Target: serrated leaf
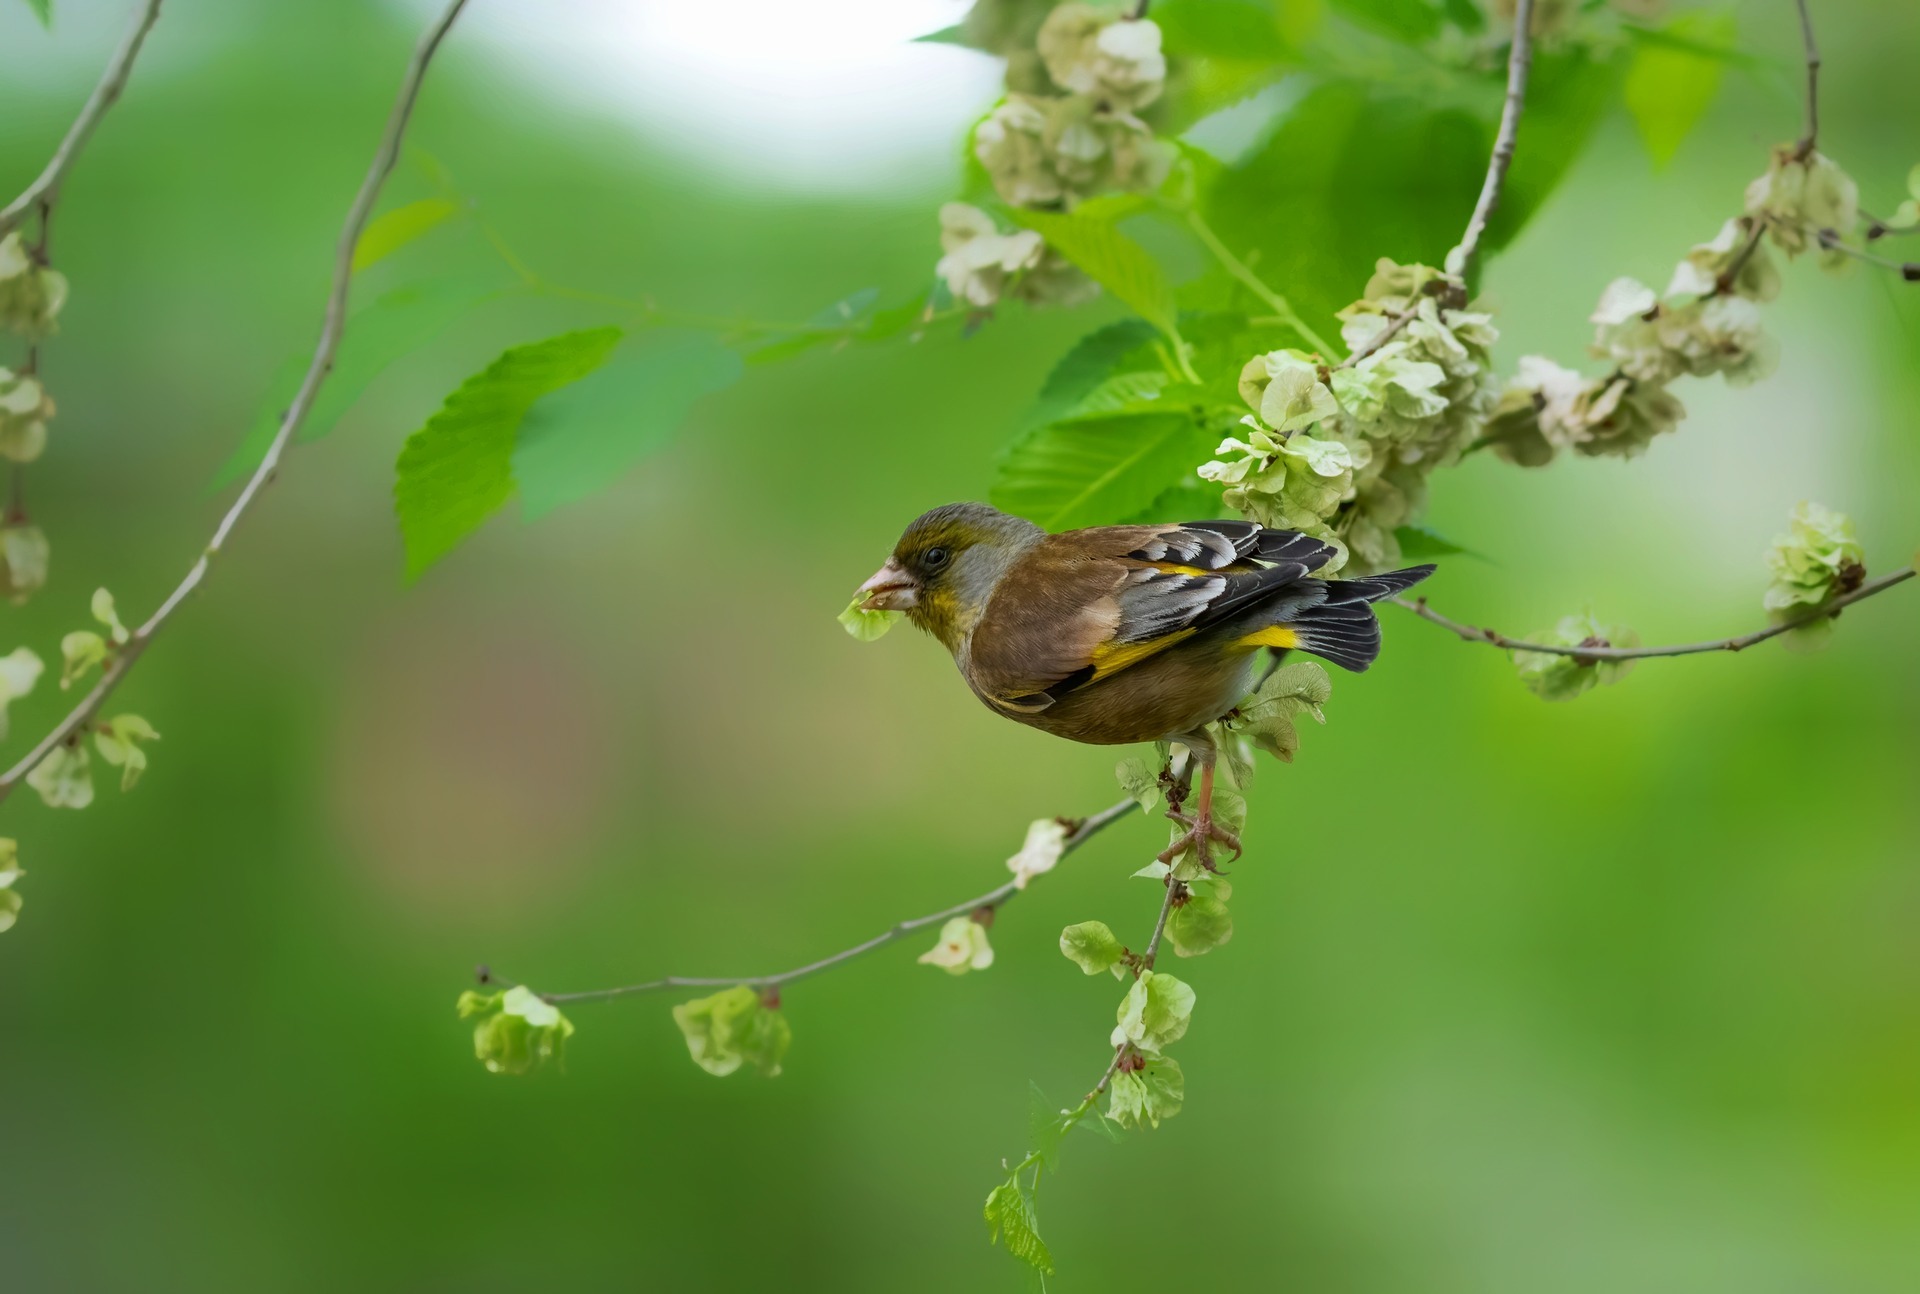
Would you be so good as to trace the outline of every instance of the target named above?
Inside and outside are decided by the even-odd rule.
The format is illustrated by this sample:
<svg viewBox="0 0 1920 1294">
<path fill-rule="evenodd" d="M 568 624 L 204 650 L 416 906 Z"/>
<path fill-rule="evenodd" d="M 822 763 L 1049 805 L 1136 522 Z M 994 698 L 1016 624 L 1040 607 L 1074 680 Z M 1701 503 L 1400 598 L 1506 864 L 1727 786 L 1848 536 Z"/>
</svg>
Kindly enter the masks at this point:
<svg viewBox="0 0 1920 1294">
<path fill-rule="evenodd" d="M 705 333 L 653 332 L 622 345 L 600 369 L 536 404 L 527 415 L 513 450 L 512 471 L 528 520 L 535 520 L 616 480 L 641 457 L 667 443 L 697 401 L 736 382 L 744 370 L 740 356 Z"/>
<path fill-rule="evenodd" d="M 1073 1126 L 1099 1136 L 1112 1144 L 1119 1144 L 1123 1139 L 1120 1129 L 1105 1116 L 1097 1111 L 1091 1111 Z"/>
<path fill-rule="evenodd" d="M 383 213 L 368 224 L 355 246 L 351 269 L 357 274 L 414 242 L 460 213 L 461 205 L 448 199 L 436 197 L 418 200 Z"/>
<path fill-rule="evenodd" d="M 1109 523 L 1136 513 L 1161 494 L 1167 484 L 1210 456 L 1218 436 L 1185 412 L 1115 414 L 1055 423 L 1024 434 L 1004 453 L 990 497 L 995 506 L 1030 519 L 1052 531 Z"/>
<path fill-rule="evenodd" d="M 1120 518 L 1118 524 L 1160 524 L 1179 521 L 1199 521 L 1227 518 L 1231 511 L 1222 503 L 1220 487 L 1200 480 L 1189 467 L 1184 474 L 1187 478 L 1163 491 L 1141 510 L 1128 516 Z"/>
<path fill-rule="evenodd" d="M 1040 233 L 1045 241 L 1119 300 L 1171 338 L 1176 335 L 1178 307 L 1172 285 L 1152 256 L 1111 222 L 1074 213 L 1054 213 L 1015 208 L 1011 215 L 1020 223 Z"/>
<path fill-rule="evenodd" d="M 539 399 L 588 375 L 604 363 L 623 334 L 617 327 L 569 333 L 507 350 L 449 395 L 439 411 L 407 439 L 396 464 L 395 505 L 405 544 L 408 577 L 416 577 L 479 527 L 512 495 L 514 445 L 524 418 Z"/>
<path fill-rule="evenodd" d="M 1062 420 L 1075 419 L 1123 411 L 1137 412 L 1158 399 L 1170 384 L 1170 378 L 1164 371 L 1124 371 L 1113 374 L 1090 391 L 1063 416 Z"/>
<path fill-rule="evenodd" d="M 1048 1099 L 1036 1083 L 1029 1083 L 1028 1121 L 1029 1136 L 1032 1150 L 1040 1155 L 1042 1164 L 1048 1170 L 1057 1172 L 1060 1145 L 1066 1131 L 1061 1110 Z"/>
<path fill-rule="evenodd" d="M 1735 23 L 1732 14 L 1682 13 L 1666 29 L 1686 43 L 1638 43 L 1625 76 L 1623 98 L 1656 169 L 1666 166 L 1711 104 L 1718 91 L 1725 59 L 1696 51 L 1695 45 L 1726 45 L 1734 39 Z"/>
<path fill-rule="evenodd" d="M 1416 525 L 1406 525 L 1395 528 L 1394 534 L 1403 558 L 1408 561 L 1419 562 L 1438 557 L 1457 555 L 1477 557 L 1481 555 L 1455 543 L 1428 527 Z"/>
<path fill-rule="evenodd" d="M 428 345 L 459 317 L 501 291 L 492 274 L 410 283 L 385 292 L 350 317 L 333 370 L 299 433 L 302 443 L 328 433 L 390 365 Z M 307 353 L 288 355 L 276 371 L 240 443 L 215 475 L 214 488 L 224 487 L 252 472 L 274 437 L 311 360 Z"/>
<path fill-rule="evenodd" d="M 1031 1197 L 1017 1175 L 993 1189 L 986 1201 L 984 1216 L 990 1228 L 990 1240 L 1004 1244 L 1008 1252 L 1043 1274 L 1052 1275 L 1055 1268 L 1050 1253 L 1038 1234 Z"/>
<path fill-rule="evenodd" d="M 1057 361 L 1042 386 L 1033 409 L 1025 420 L 1027 427 L 1038 426 L 1058 419 L 1115 372 L 1121 361 L 1153 340 L 1158 334 L 1145 320 L 1128 318 L 1105 326 L 1083 336 Z"/>
<path fill-rule="evenodd" d="M 1152 7 L 1151 16 L 1161 29 L 1167 53 L 1177 56 L 1199 56 L 1217 60 L 1274 63 L 1292 60 L 1297 53 L 1282 32 L 1276 5 L 1248 0 L 1164 0 Z"/>
<path fill-rule="evenodd" d="M 1332 7 L 1355 22 L 1409 45 L 1421 46 L 1438 34 L 1443 24 L 1442 8 L 1425 0 L 1331 0 Z"/>
</svg>

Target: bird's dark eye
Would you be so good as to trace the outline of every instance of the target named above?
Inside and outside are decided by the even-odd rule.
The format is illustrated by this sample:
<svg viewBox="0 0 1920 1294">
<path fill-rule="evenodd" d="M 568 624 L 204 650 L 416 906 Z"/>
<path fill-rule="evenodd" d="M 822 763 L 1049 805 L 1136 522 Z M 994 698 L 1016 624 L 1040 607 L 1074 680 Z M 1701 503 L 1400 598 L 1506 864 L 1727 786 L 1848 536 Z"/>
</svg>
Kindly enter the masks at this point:
<svg viewBox="0 0 1920 1294">
<path fill-rule="evenodd" d="M 951 555 L 947 548 L 935 546 L 927 550 L 923 556 L 923 565 L 930 570 L 940 568 L 947 563 Z"/>
</svg>

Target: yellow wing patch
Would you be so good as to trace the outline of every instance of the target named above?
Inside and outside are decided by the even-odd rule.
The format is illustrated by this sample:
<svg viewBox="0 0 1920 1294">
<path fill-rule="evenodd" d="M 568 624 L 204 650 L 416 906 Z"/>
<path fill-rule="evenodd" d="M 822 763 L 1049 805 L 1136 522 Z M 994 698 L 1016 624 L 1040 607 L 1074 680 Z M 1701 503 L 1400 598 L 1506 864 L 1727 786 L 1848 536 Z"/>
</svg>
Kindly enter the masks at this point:
<svg viewBox="0 0 1920 1294">
<path fill-rule="evenodd" d="M 1098 681 L 1193 635 L 1197 631 L 1187 628 L 1146 641 L 1131 643 L 1103 643 L 1092 651 L 1090 661 L 1095 671 L 1091 681 Z"/>
<path fill-rule="evenodd" d="M 1261 629 L 1235 640 L 1233 646 L 1248 649 L 1260 647 L 1267 647 L 1284 649 L 1298 647 L 1299 638 L 1296 632 L 1284 626 L 1275 625 Z"/>
</svg>

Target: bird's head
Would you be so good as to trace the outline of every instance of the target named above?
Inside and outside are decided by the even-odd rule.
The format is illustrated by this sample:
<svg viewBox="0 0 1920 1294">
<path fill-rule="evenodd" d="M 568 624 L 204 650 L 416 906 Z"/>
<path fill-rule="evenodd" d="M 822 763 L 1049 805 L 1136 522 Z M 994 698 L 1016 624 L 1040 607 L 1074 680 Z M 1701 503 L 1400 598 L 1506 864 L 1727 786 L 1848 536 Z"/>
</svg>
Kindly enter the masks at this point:
<svg viewBox="0 0 1920 1294">
<path fill-rule="evenodd" d="M 885 565 L 859 588 L 868 595 L 861 605 L 865 609 L 904 611 L 910 620 L 955 651 L 971 630 L 1000 578 L 1020 556 L 1045 536 L 1045 532 L 1031 523 L 975 502 L 945 505 L 923 514 L 908 526 Z"/>
</svg>

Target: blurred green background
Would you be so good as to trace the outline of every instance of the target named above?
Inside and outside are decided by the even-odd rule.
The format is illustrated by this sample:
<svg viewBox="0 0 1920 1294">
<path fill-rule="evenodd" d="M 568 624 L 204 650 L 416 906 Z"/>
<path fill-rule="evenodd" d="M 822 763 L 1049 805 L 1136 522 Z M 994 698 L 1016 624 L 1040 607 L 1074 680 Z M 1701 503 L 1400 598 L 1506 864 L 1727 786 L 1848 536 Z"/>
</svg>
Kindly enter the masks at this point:
<svg viewBox="0 0 1920 1294">
<path fill-rule="evenodd" d="M 1117 307 L 1002 316 L 974 337 L 823 353 L 752 372 L 621 484 L 530 527 L 506 517 L 409 589 L 388 501 L 394 452 L 449 387 L 502 345 L 600 319 L 587 309 L 504 301 L 391 371 L 328 439 L 298 451 L 201 595 L 121 693 L 165 734 L 145 783 L 77 815 L 15 796 L 4 830 L 22 841 L 27 909 L 0 942 L 0 1286 L 22 1290 L 1000 1290 L 1025 1281 L 978 1220 L 1001 1157 L 1023 1153 L 1027 1083 L 1077 1096 L 1101 1070 L 1116 991 L 1061 962 L 1055 932 L 1088 917 L 1144 932 L 1154 900 L 1127 876 L 1163 838 L 1158 824 L 1123 822 L 1003 912 L 993 970 L 954 981 L 894 948 L 787 993 L 796 1040 L 783 1077 L 714 1079 L 692 1066 L 661 997 L 579 1007 L 565 1074 L 487 1075 L 451 1005 L 476 960 L 549 990 L 789 966 L 996 884 L 1029 819 L 1110 804 L 1114 752 L 1072 747 L 989 717 L 927 640 L 852 643 L 832 617 L 913 514 L 988 489 L 992 456 L 1056 356 Z M 1062 1289 L 1288 1289 L 1330 1294 L 1912 1291 L 1920 1271 L 1920 601 L 1904 588 L 1846 614 L 1830 650 L 1659 661 L 1568 706 L 1535 701 L 1500 655 L 1390 612 L 1382 665 L 1344 677 L 1296 765 L 1262 774 L 1229 947 L 1177 969 L 1199 992 L 1183 1116 L 1117 1147 L 1078 1137 L 1040 1199 Z M 170 0 L 145 64 L 68 185 L 53 236 L 74 296 L 43 366 L 62 409 L 27 499 L 54 542 L 53 580 L 4 635 L 50 655 L 102 583 L 142 614 L 179 578 L 225 502 L 208 487 L 284 357 L 311 344 L 336 231 L 425 8 L 354 1 Z M 1481 456 L 1435 480 L 1432 524 L 1491 560 L 1451 560 L 1428 589 L 1450 614 L 1520 633 L 1587 605 L 1658 643 L 1757 626 L 1764 546 L 1806 496 L 1854 514 L 1875 571 L 1905 564 L 1920 538 L 1920 289 L 1797 263 L 1769 317 L 1784 359 L 1762 386 L 1684 385 L 1692 418 L 1639 462 L 1568 461 L 1528 474 Z M 818 139 L 812 181 L 655 121 L 615 93 L 560 93 L 538 13 L 479 0 L 431 76 L 414 136 L 552 278 L 706 312 L 800 317 L 867 285 L 900 299 L 925 284 L 965 111 L 925 129 L 925 164 L 878 177 L 859 137 Z M 1619 272 L 1653 281 L 1732 212 L 1769 146 L 1798 132 L 1791 4 L 1738 7 L 1759 74 L 1734 73 L 1704 125 L 1658 173 L 1619 114 L 1484 285 L 1501 312 L 1502 352 L 1580 356 L 1592 299 Z M 1823 140 L 1884 212 L 1920 153 L 1920 7 L 1816 2 L 1828 70 Z M 10 194 L 40 166 L 116 38 L 126 4 L 67 3 L 51 36 L 0 9 L 0 173 Z M 46 687 L 13 710 L 14 753 L 69 699 Z M 424 245 L 411 267 L 484 263 L 470 230 Z M 393 197 L 428 191 L 410 164 Z"/>
</svg>

